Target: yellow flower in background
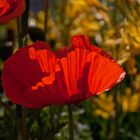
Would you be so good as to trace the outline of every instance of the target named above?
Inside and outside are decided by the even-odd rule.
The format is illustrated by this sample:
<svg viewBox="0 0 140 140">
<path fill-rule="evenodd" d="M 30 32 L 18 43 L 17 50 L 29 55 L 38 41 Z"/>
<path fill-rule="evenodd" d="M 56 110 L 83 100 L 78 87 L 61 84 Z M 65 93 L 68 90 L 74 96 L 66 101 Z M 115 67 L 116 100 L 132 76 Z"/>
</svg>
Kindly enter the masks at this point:
<svg viewBox="0 0 140 140">
<path fill-rule="evenodd" d="M 139 108 L 139 103 L 140 93 L 134 93 L 133 95 L 127 96 L 123 96 L 122 99 L 122 107 L 124 112 L 136 112 Z"/>
<path fill-rule="evenodd" d="M 44 11 L 39 11 L 37 15 L 37 27 L 42 28 L 40 29 L 44 29 L 45 13 Z M 57 25 L 54 24 L 54 22 L 50 15 L 50 11 L 47 12 L 49 12 L 48 17 L 47 21 L 48 19 L 47 24 L 48 29 L 53 27 Z"/>
<path fill-rule="evenodd" d="M 68 0 L 68 2 L 66 6 L 66 17 L 73 18 L 74 18 L 80 14 L 80 13 L 88 11 L 90 8 L 90 7 L 94 7 L 100 10 L 107 11 L 108 9 L 105 5 L 101 4 L 98 0 Z"/>
<path fill-rule="evenodd" d="M 94 112 L 95 115 L 103 117 L 104 119 L 108 119 L 110 116 L 111 115 L 107 112 L 100 109 L 96 109 Z"/>
<path fill-rule="evenodd" d="M 135 75 L 137 73 L 136 62 L 135 58 L 131 57 L 130 57 L 127 62 L 126 64 L 128 72 L 128 74 L 133 75 Z"/>
<path fill-rule="evenodd" d="M 66 7 L 66 17 L 73 18 L 74 18 L 80 14 L 82 12 L 86 12 L 84 11 L 88 10 L 88 7 L 85 1 L 83 0 L 68 0 Z"/>
<path fill-rule="evenodd" d="M 110 18 L 109 13 L 101 10 L 98 11 L 102 19 L 106 22 L 108 26 L 111 26 L 111 16 Z"/>
<path fill-rule="evenodd" d="M 93 102 L 96 106 L 96 108 L 93 113 L 95 115 L 103 117 L 101 118 L 107 119 L 111 117 L 114 117 L 115 115 L 115 105 L 114 101 L 113 96 L 112 94 L 106 95 L 108 94 L 102 94 L 100 95 L 96 98 L 93 99 Z M 129 87 L 127 87 L 125 91 L 125 94 L 118 95 L 117 98 L 119 104 L 122 108 L 122 110 L 124 113 L 129 112 L 136 112 L 140 107 L 140 103 L 139 105 L 140 99 L 140 92 L 132 93 L 132 89 Z"/>
<path fill-rule="evenodd" d="M 48 40 L 57 40 L 57 39 L 59 35 L 59 27 L 60 29 L 59 25 L 61 24 L 57 25 L 56 24 L 53 20 L 53 18 L 51 16 L 50 11 L 47 12 L 49 12 L 47 22 L 47 35 L 46 35 Z M 44 30 L 44 24 L 45 16 L 45 12 L 44 11 L 40 11 L 39 13 L 38 11 L 37 18 L 37 25 L 35 25 L 43 30 Z"/>
<path fill-rule="evenodd" d="M 128 87 L 127 86 L 125 93 L 125 95 L 121 95 L 121 100 L 122 100 L 121 104 L 122 102 L 122 108 L 124 112 L 135 112 L 139 109 L 140 105 L 139 103 L 140 101 L 140 93 L 132 93 L 132 89 Z"/>
<path fill-rule="evenodd" d="M 64 13 L 64 24 L 60 23 L 62 22 L 58 20 L 54 20 L 51 14 L 52 14 L 50 10 L 48 12 L 47 31 L 47 38 L 50 39 L 55 38 L 57 43 L 63 40 L 59 39 L 64 35 L 67 29 L 67 35 L 71 36 L 77 34 L 84 34 L 90 36 L 92 36 L 101 29 L 101 27 L 91 7 L 89 7 L 85 1 L 86 0 L 68 0 L 64 8 L 65 8 L 66 13 Z M 44 11 L 41 11 L 37 13 L 36 26 L 44 30 L 44 19 L 45 15 Z M 58 8 L 57 11 L 61 10 L 59 6 Z M 59 16 L 61 16 L 60 14 Z M 60 18 L 61 20 L 61 17 Z"/>
<path fill-rule="evenodd" d="M 137 74 L 134 81 L 133 80 L 133 84 L 136 90 L 139 91 L 140 91 L 140 74 Z"/>
<path fill-rule="evenodd" d="M 104 37 L 109 37 L 109 38 L 114 36 L 116 32 L 116 31 L 115 27 L 111 27 L 113 28 L 109 28 L 106 32 L 106 36 Z"/>
<path fill-rule="evenodd" d="M 124 28 L 120 28 L 120 33 L 123 40 L 123 43 L 127 45 L 129 44 L 129 38 L 127 34 L 128 33 L 126 33 Z"/>
<path fill-rule="evenodd" d="M 94 15 L 91 13 L 82 13 L 84 14 L 80 14 L 77 18 L 75 18 L 72 24 L 72 30 L 70 32 L 71 35 L 78 34 L 84 34 L 88 35 L 92 33 L 92 37 L 93 35 L 93 33 L 99 31 L 101 27 L 99 23 L 96 19 Z"/>
<path fill-rule="evenodd" d="M 100 0 L 85 0 L 86 3 L 90 6 L 92 6 L 98 9 L 106 11 L 109 9 L 98 1 Z"/>
<path fill-rule="evenodd" d="M 116 26 L 112 25 L 112 17 L 111 17 L 109 12 L 108 11 L 111 6 L 107 7 L 102 3 L 98 0 L 68 0 L 65 6 L 64 7 L 60 6 L 57 7 L 56 12 L 56 13 L 62 10 L 66 11 L 64 12 L 66 13 L 62 14 L 64 19 L 63 23 L 57 19 L 61 19 L 61 15 L 54 17 L 50 14 L 52 14 L 50 8 L 48 12 L 47 33 L 48 33 L 47 38 L 52 38 L 50 34 L 55 34 L 56 42 L 59 42 L 60 38 L 66 34 L 66 32 L 68 36 L 71 36 L 75 34 L 84 34 L 89 36 L 93 36 L 96 34 L 94 33 L 99 33 L 101 36 L 102 42 L 100 43 L 110 51 L 110 49 L 114 49 L 115 51 L 116 46 L 123 46 L 121 47 L 130 46 L 134 46 L 135 48 L 139 48 L 140 46 L 140 29 L 139 22 L 135 25 L 126 18 L 126 20 L 121 20 L 120 25 L 116 27 Z M 45 15 L 44 11 L 40 11 L 37 15 L 37 27 L 44 29 L 44 19 Z M 127 58 L 121 58 L 120 62 L 119 63 L 121 64 L 125 62 L 126 62 Z M 102 29 L 104 28 L 102 28 L 104 24 L 109 28 Z M 137 14 L 132 11 L 135 16 Z"/>
<path fill-rule="evenodd" d="M 95 109 L 94 114 L 98 116 L 100 116 L 106 119 L 107 119 L 112 116 L 114 116 L 114 105 L 115 105 L 113 101 L 113 95 L 101 94 L 97 97 L 98 98 L 93 99 L 93 103 L 96 105 L 97 109 Z"/>
<path fill-rule="evenodd" d="M 95 0 L 92 1 L 88 0 L 89 1 L 83 0 L 68 0 L 66 7 L 66 18 L 70 18 L 70 20 L 73 19 L 70 26 L 71 26 L 70 36 L 71 34 L 71 36 L 75 34 L 81 34 L 92 35 L 93 37 L 93 34 L 101 29 L 101 26 L 95 14 L 94 12 L 93 14 L 93 9 L 92 7 L 105 9 L 99 1 Z M 107 15 L 102 13 L 104 16 L 102 17 L 106 19 Z"/>
<path fill-rule="evenodd" d="M 105 46 L 109 47 L 113 47 L 113 48 L 117 46 L 115 45 L 119 45 L 122 44 L 122 39 L 118 37 L 116 37 L 116 32 L 117 32 L 119 31 L 115 28 L 117 27 L 114 27 L 110 28 L 104 31 L 103 39 L 104 41 L 103 42 Z"/>
<path fill-rule="evenodd" d="M 43 11 L 39 11 L 37 15 L 37 27 L 38 27 L 42 29 L 44 29 L 44 24 L 45 16 L 45 12 Z"/>
<path fill-rule="evenodd" d="M 136 48 L 140 48 L 140 26 L 139 25 L 135 25 L 131 23 L 127 22 L 125 22 L 123 26 L 123 29 L 122 27 L 120 31 L 121 35 L 121 36 L 125 44 L 128 45 L 128 43 L 131 47 L 132 46 Z"/>
</svg>

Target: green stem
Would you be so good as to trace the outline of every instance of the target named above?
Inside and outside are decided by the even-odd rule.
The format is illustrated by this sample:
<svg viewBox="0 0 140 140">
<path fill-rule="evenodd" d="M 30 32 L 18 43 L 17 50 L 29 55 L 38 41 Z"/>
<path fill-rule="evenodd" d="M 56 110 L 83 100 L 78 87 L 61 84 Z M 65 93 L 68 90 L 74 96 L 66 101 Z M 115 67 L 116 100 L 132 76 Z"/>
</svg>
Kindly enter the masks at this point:
<svg viewBox="0 0 140 140">
<path fill-rule="evenodd" d="M 45 5 L 44 10 L 45 14 L 44 27 L 45 38 L 46 38 L 47 28 L 48 17 L 48 13 L 49 1 L 47 0 L 45 0 Z"/>
<path fill-rule="evenodd" d="M 50 117 L 51 129 L 54 128 L 54 117 L 53 110 L 52 106 L 49 106 L 49 113 Z"/>
<path fill-rule="evenodd" d="M 116 88 L 116 92 L 114 94 L 115 110 L 115 114 L 114 123 L 115 127 L 114 128 L 114 140 L 118 140 L 119 134 L 119 114 L 120 110 L 119 105 L 117 98 L 119 95 L 119 90 L 117 86 Z"/>
<path fill-rule="evenodd" d="M 114 88 L 116 92 L 114 92 L 114 97 L 113 95 L 115 106 L 115 110 L 114 125 L 114 139 L 112 140 L 118 140 L 119 138 L 119 125 L 120 111 L 120 105 L 118 101 L 118 97 L 120 96 L 120 86 L 118 85 L 116 85 L 116 88 Z M 115 49 L 116 53 L 116 58 L 118 61 L 119 57 L 119 46 L 116 46 L 116 51 Z"/>
<path fill-rule="evenodd" d="M 30 0 L 25 0 L 26 4 L 26 9 L 22 15 L 22 16 L 17 18 L 17 24 L 18 40 L 18 46 L 21 47 L 24 45 L 25 45 L 24 38 L 27 35 L 28 31 L 28 21 Z M 22 108 L 22 106 L 18 105 L 16 105 L 16 113 L 17 117 L 16 119 L 17 123 L 16 121 L 17 125 L 16 123 L 17 127 L 17 140 L 25 140 L 26 138 L 26 109 Z"/>
<path fill-rule="evenodd" d="M 73 119 L 72 106 L 71 104 L 68 104 L 68 108 L 69 122 L 69 132 L 70 140 L 74 140 L 73 127 L 74 129 L 73 124 Z"/>
</svg>

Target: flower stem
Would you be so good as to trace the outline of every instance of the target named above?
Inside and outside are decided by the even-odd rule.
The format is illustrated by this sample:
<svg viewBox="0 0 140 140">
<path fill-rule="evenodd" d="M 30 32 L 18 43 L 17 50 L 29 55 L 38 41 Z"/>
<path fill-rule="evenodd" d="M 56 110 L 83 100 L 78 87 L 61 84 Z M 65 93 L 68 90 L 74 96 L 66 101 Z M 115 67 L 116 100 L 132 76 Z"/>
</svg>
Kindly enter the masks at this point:
<svg viewBox="0 0 140 140">
<path fill-rule="evenodd" d="M 70 140 L 74 140 L 73 127 L 74 129 L 73 124 L 73 119 L 72 106 L 71 104 L 68 104 L 68 108 L 69 122 L 69 136 Z"/>
<path fill-rule="evenodd" d="M 17 29 L 18 39 L 17 37 L 18 41 L 18 46 L 21 47 L 24 45 L 25 45 L 25 43 L 23 39 L 27 34 L 28 32 L 28 18 L 29 14 L 30 0 L 25 0 L 26 4 L 26 8 L 24 12 L 21 17 L 18 17 L 17 20 Z M 16 119 L 17 123 L 16 121 L 17 125 L 16 123 L 17 127 L 17 140 L 25 140 L 26 138 L 26 110 L 24 107 L 23 109 L 21 105 L 16 105 Z"/>
<path fill-rule="evenodd" d="M 50 0 L 45 0 L 45 5 L 44 9 L 45 15 L 44 23 L 44 27 L 45 39 L 46 37 L 47 29 L 48 15 L 49 1 Z"/>
</svg>

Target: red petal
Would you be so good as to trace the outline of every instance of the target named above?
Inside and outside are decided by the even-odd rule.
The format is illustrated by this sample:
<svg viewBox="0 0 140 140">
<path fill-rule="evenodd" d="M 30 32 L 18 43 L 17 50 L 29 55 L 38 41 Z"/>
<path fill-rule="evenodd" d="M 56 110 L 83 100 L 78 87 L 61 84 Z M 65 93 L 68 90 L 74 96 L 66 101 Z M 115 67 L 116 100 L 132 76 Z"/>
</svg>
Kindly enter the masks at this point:
<svg viewBox="0 0 140 140">
<path fill-rule="evenodd" d="M 37 83 L 44 77 L 46 77 L 55 72 L 55 65 L 57 61 L 57 60 L 54 54 L 48 50 L 46 49 L 41 49 L 39 50 L 35 49 L 37 44 L 39 45 L 39 41 L 35 46 L 34 49 L 32 46 L 26 47 L 20 49 L 4 63 L 4 68 L 2 76 L 3 84 L 3 86 L 6 92 L 6 95 L 10 98 L 12 102 L 22 104 L 25 106 L 29 106 L 25 104 L 26 100 L 24 100 L 24 94 L 25 94 L 27 89 L 31 88 L 32 86 L 36 86 Z M 59 70 L 57 67 L 57 71 Z M 34 51 L 34 52 L 32 51 L 33 49 Z M 31 97 L 29 96 L 28 96 L 29 98 Z M 21 103 L 19 102 L 22 101 Z M 31 104 L 33 103 L 28 103 Z"/>
<path fill-rule="evenodd" d="M 95 52 L 89 52 L 89 51 L 85 49 L 81 49 L 77 48 L 77 49 L 71 51 L 67 53 L 67 56 L 60 59 L 60 66 L 62 70 L 64 77 L 65 85 L 67 90 L 68 98 L 68 103 L 78 102 L 86 99 L 92 96 L 111 88 L 117 83 L 121 76 L 121 81 L 124 77 L 125 73 L 121 67 L 115 62 Z"/>
<path fill-rule="evenodd" d="M 72 46 L 72 47 L 77 48 L 90 49 L 90 43 L 88 37 L 87 37 L 83 35 L 74 35 L 71 40 Z"/>
<path fill-rule="evenodd" d="M 113 58 L 107 53 L 102 49 L 98 47 L 94 46 L 90 44 L 89 39 L 87 36 L 81 35 L 77 35 L 73 36 L 71 41 L 73 49 L 74 48 L 88 49 L 89 51 L 93 51 L 98 53 L 103 56 L 113 60 Z"/>
<path fill-rule="evenodd" d="M 6 2 L 8 1 L 4 0 L 1 0 L 0 3 L 0 16 L 4 15 L 9 9 L 10 5 L 11 4 Z"/>
<path fill-rule="evenodd" d="M 0 14 L 1 15 L 0 18 L 0 23 L 2 23 L 2 24 L 7 22 L 19 16 L 24 12 L 25 8 L 25 0 L 16 0 L 16 6 L 14 2 L 13 1 L 13 5 L 10 1 L 11 0 L 9 0 L 8 4 L 11 6 L 9 8 L 15 7 L 15 9 L 13 9 L 10 13 L 9 10 L 11 9 L 6 9 L 9 11 L 6 12 L 5 10 L 6 13 L 2 15 Z"/>
<path fill-rule="evenodd" d="M 121 67 L 115 62 L 110 60 L 110 59 L 104 57 L 96 53 L 92 52 L 93 53 L 90 53 L 88 57 L 88 61 L 90 62 L 90 66 L 88 76 L 88 81 L 89 89 L 90 93 L 95 94 L 97 94 L 112 88 L 117 82 L 118 84 L 118 80 L 120 80 L 120 76 L 122 81 L 123 77 L 124 79 L 125 73 Z"/>
<path fill-rule="evenodd" d="M 66 56 L 67 54 L 67 53 L 72 49 L 68 47 L 65 47 L 58 49 L 55 53 L 58 58 L 61 58 Z"/>
</svg>

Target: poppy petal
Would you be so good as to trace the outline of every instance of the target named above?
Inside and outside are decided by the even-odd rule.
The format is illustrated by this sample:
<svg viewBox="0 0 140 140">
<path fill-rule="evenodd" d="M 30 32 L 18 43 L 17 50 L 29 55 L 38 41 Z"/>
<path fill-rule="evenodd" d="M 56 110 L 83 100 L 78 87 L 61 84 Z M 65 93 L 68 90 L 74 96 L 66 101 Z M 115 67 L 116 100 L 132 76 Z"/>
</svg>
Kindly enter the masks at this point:
<svg viewBox="0 0 140 140">
<path fill-rule="evenodd" d="M 110 58 L 112 60 L 114 59 L 106 52 L 102 49 L 98 47 L 91 45 L 88 37 L 83 35 L 74 35 L 71 40 L 72 46 L 74 48 L 88 49 L 89 51 L 93 51 L 98 53 L 105 57 Z"/>
<path fill-rule="evenodd" d="M 71 40 L 72 46 L 72 47 L 76 48 L 80 48 L 83 49 L 81 48 L 86 49 L 90 49 L 90 45 L 89 38 L 83 35 L 74 35 Z"/>
<path fill-rule="evenodd" d="M 12 2 L 8 1 L 4 4 L 6 4 L 5 7 L 7 8 L 4 8 L 4 12 L 3 10 L 1 14 L 0 12 L 0 23 L 2 23 L 2 24 L 7 22 L 19 16 L 24 12 L 25 8 L 25 0 L 14 0 L 14 2 L 10 3 Z M 1 3 L 2 5 L 5 1 L 5 0 Z"/>
<path fill-rule="evenodd" d="M 88 57 L 88 61 L 90 62 L 90 66 L 88 75 L 88 79 L 89 89 L 92 94 L 98 94 L 102 92 L 110 89 L 117 83 L 124 78 L 125 74 L 124 70 L 115 62 L 110 60 L 111 59 L 105 58 L 103 56 L 94 52 L 91 52 Z"/>
<path fill-rule="evenodd" d="M 87 51 L 89 50 L 76 48 L 76 49 L 71 51 L 67 53 L 67 56 L 60 59 L 60 67 L 62 70 L 64 78 L 68 96 L 68 101 L 69 103 L 78 102 L 80 101 L 107 90 L 107 89 L 111 89 L 114 85 L 123 79 L 125 75 L 125 73 L 121 67 L 114 61 L 111 60 L 107 57 L 105 57 L 101 55 L 96 52 L 91 52 Z"/>
<path fill-rule="evenodd" d="M 4 68 L 2 76 L 3 82 L 3 86 L 6 92 L 6 95 L 10 98 L 12 102 L 17 103 L 18 103 L 23 99 L 25 98 L 24 95 L 26 92 L 26 90 L 35 85 L 40 81 L 43 77 L 48 76 L 52 73 L 56 71 L 54 70 L 57 60 L 55 56 L 50 50 L 44 49 L 36 50 L 38 49 L 36 46 L 37 45 L 39 45 L 39 41 L 34 47 L 30 46 L 19 49 L 19 50 L 4 63 Z M 40 43 L 41 48 L 43 48 L 43 43 L 41 41 Z M 45 42 L 44 45 L 44 46 L 46 49 L 45 45 Z M 12 79 L 13 77 L 13 81 L 12 83 Z M 18 89 L 17 87 L 16 85 L 18 85 Z M 22 103 L 25 101 L 21 102 Z"/>
</svg>

